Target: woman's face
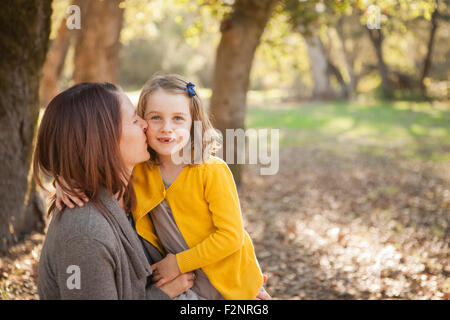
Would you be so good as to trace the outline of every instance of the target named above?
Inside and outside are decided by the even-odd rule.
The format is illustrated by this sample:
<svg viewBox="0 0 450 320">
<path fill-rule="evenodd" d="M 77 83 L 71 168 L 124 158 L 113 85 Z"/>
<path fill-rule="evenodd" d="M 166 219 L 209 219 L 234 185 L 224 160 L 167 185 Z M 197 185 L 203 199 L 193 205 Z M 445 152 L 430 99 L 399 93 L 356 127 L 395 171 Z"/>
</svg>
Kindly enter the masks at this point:
<svg viewBox="0 0 450 320">
<path fill-rule="evenodd" d="M 128 97 L 125 93 L 121 92 L 119 94 L 121 108 L 122 126 L 122 130 L 119 144 L 121 155 L 126 167 L 132 169 L 137 164 L 149 160 L 150 156 L 147 150 L 147 142 L 146 133 L 148 126 L 146 122 L 136 114 L 136 110 Z"/>
<path fill-rule="evenodd" d="M 169 156 L 178 151 L 189 141 L 190 131 L 192 123 L 192 119 L 189 106 L 190 100 L 186 95 L 167 92 L 163 90 L 158 90 L 151 94 L 148 98 L 145 110 L 144 117 L 148 124 L 147 137 L 150 146 L 159 156 Z"/>
</svg>

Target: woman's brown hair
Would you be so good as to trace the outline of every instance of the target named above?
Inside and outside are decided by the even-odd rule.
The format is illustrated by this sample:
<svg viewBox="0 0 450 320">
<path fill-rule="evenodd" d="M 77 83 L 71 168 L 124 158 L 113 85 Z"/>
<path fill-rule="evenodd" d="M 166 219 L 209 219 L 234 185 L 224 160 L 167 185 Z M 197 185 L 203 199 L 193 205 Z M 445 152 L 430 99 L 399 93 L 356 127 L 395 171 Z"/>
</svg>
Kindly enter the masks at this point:
<svg viewBox="0 0 450 320">
<path fill-rule="evenodd" d="M 41 181 L 40 172 L 53 177 L 58 183 L 66 194 L 77 194 L 77 190 L 81 191 L 104 213 L 105 209 L 99 200 L 99 193 L 101 189 L 105 189 L 113 195 L 118 195 L 118 199 L 123 198 L 127 210 L 132 210 L 135 204 L 135 197 L 131 183 L 124 180 L 125 174 L 125 169 L 120 152 L 119 143 L 121 135 L 121 111 L 119 94 L 120 89 L 109 83 L 79 83 L 54 97 L 47 107 L 43 116 L 38 133 L 33 162 L 33 172 L 38 185 L 45 189 Z M 50 216 L 55 210 L 55 196 L 53 195 L 48 212 Z"/>
<path fill-rule="evenodd" d="M 191 152 L 189 164 L 196 164 L 201 163 L 204 159 L 217 152 L 221 148 L 220 141 L 221 137 L 214 129 L 205 111 L 201 100 L 196 90 L 192 89 L 196 95 L 189 96 L 187 90 L 188 81 L 181 76 L 176 74 L 168 74 L 156 73 L 151 79 L 146 82 L 140 94 L 137 110 L 137 114 L 141 117 L 145 119 L 145 111 L 148 99 L 151 94 L 159 90 L 163 90 L 172 93 L 184 94 L 188 96 L 190 100 L 189 106 L 192 120 L 192 124 L 190 132 L 191 142 L 190 148 Z M 155 151 L 149 145 L 148 150 L 151 156 L 148 164 L 159 164 L 159 158 Z M 194 133 L 195 128 L 194 121 L 201 121 L 201 132 Z M 207 140 L 198 141 L 194 141 L 194 136 L 208 137 Z M 195 154 L 194 149 L 201 150 L 201 154 Z M 206 152 L 209 154 L 204 154 Z"/>
</svg>

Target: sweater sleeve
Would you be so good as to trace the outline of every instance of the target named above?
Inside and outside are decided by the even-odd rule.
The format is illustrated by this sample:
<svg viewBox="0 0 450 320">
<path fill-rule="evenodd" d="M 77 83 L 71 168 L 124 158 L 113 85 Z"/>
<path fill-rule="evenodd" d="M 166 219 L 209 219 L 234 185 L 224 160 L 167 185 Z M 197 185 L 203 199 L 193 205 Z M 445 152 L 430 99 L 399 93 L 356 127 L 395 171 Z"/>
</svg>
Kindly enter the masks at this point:
<svg viewBox="0 0 450 320">
<path fill-rule="evenodd" d="M 221 161 L 207 164 L 205 168 L 204 187 L 204 195 L 209 207 L 213 224 L 216 230 L 205 239 L 194 247 L 177 254 L 176 257 L 179 268 L 182 273 L 188 272 L 219 261 L 230 255 L 238 250 L 243 246 L 244 238 L 244 232 L 240 205 L 236 187 L 232 174 L 226 163 Z"/>
<path fill-rule="evenodd" d="M 146 300 L 172 300 L 166 293 L 155 285 L 153 284 L 148 284 L 146 288 Z"/>
<path fill-rule="evenodd" d="M 59 269 L 57 281 L 60 292 L 61 299 L 92 299 L 113 300 L 118 299 L 118 295 L 114 277 L 115 264 L 114 259 L 109 249 L 102 243 L 95 239 L 77 237 L 69 240 L 63 245 L 64 249 L 58 260 L 57 267 Z"/>
</svg>

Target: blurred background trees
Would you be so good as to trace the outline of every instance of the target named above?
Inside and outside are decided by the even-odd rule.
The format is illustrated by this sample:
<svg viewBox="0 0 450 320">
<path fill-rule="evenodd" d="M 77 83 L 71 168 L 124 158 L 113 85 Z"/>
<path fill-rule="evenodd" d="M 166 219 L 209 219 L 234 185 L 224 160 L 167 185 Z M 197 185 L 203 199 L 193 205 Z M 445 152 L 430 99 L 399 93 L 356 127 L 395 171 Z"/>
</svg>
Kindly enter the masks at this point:
<svg viewBox="0 0 450 320">
<path fill-rule="evenodd" d="M 245 128 L 248 121 L 248 91 L 262 103 L 304 102 L 338 100 L 359 101 L 407 99 L 411 101 L 449 101 L 449 4 L 440 0 L 363 1 L 337 0 L 148 0 L 53 0 L 50 31 L 49 0 L 7 3 L 2 15 L 2 30 L 7 30 L 0 38 L 3 77 L 1 82 L 2 102 L 0 109 L 1 133 L 0 140 L 2 147 L 0 153 L 2 184 L 0 190 L 0 238 L 6 248 L 18 230 L 10 212 L 16 212 L 22 199 L 29 199 L 30 181 L 28 177 L 29 159 L 39 106 L 43 109 L 58 92 L 80 81 L 109 81 L 120 85 L 136 102 L 141 86 L 157 71 L 182 74 L 200 89 L 215 125 L 219 130 Z M 66 23 L 69 16 L 67 9 L 73 3 L 81 8 L 81 29 L 68 29 Z M 370 29 L 365 25 L 374 17 L 369 14 L 370 5 L 377 5 L 381 29 Z M 231 167 L 237 184 L 241 182 L 241 165 Z M 12 184 L 19 189 L 13 202 L 10 190 Z M 37 96 L 39 74 L 41 75 L 39 101 Z M 49 44 L 45 61 L 42 55 L 47 51 L 47 40 Z M 11 169 L 20 163 L 21 170 Z"/>
<path fill-rule="evenodd" d="M 445 55 L 449 52 L 444 40 L 448 39 L 449 8 L 443 0 L 366 1 L 322 0 L 301 1 L 297 0 L 280 0 L 273 3 L 273 9 L 256 51 L 250 75 L 249 89 L 265 90 L 273 88 L 288 90 L 296 96 L 294 86 L 302 88 L 297 95 L 307 99 L 317 97 L 319 83 L 314 81 L 314 69 L 324 70 L 311 63 L 311 59 L 325 60 L 327 77 L 322 74 L 325 91 L 331 98 L 351 96 L 352 90 L 356 93 L 376 93 L 377 88 L 383 89 L 382 81 L 393 83 L 384 90 L 394 94 L 397 89 L 418 93 L 417 86 L 424 77 L 428 96 L 439 98 L 448 94 L 437 89 L 436 83 L 446 80 L 448 63 Z M 184 0 L 161 1 L 127 0 L 118 3 L 124 16 L 120 35 L 119 62 L 119 82 L 124 88 L 137 90 L 155 71 L 175 72 L 180 73 L 196 81 L 200 87 L 212 88 L 213 73 L 225 20 L 231 20 L 241 2 L 232 0 L 200 0 L 196 1 Z M 54 0 L 54 7 L 51 42 L 58 45 L 58 27 L 64 25 L 65 9 L 72 3 L 66 0 Z M 73 48 L 67 52 L 70 57 L 65 61 L 60 82 L 66 88 L 74 79 L 76 55 Z M 366 27 L 369 6 L 374 4 L 379 8 L 381 28 L 371 30 Z M 256 4 L 251 3 L 247 5 L 254 8 L 252 16 L 256 16 Z M 89 6 L 80 4 L 84 15 Z M 110 14 L 104 14 L 112 21 L 118 19 Z M 66 33 L 76 34 L 79 30 L 72 30 Z M 318 42 L 318 46 L 309 45 Z M 430 71 L 434 77 L 428 77 Z M 319 54 L 312 54 L 316 50 Z"/>
</svg>

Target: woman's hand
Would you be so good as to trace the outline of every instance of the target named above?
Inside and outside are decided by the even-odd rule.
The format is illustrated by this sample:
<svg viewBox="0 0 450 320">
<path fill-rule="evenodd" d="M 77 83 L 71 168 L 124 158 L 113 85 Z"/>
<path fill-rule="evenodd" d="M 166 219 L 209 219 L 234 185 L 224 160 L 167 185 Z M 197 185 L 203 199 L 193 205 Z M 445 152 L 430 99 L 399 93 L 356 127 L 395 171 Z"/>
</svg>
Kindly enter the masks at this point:
<svg viewBox="0 0 450 320">
<path fill-rule="evenodd" d="M 58 181 L 55 178 L 55 184 L 54 184 L 56 191 L 56 197 L 55 202 L 57 209 L 61 211 L 63 208 L 63 204 L 70 208 L 74 208 L 74 203 L 81 207 L 85 204 L 84 203 L 81 199 L 82 199 L 86 202 L 90 201 L 89 200 L 85 194 L 80 190 L 75 189 L 75 190 L 77 194 L 75 195 L 68 194 L 64 192 L 63 188 L 59 185 Z M 67 186 L 65 182 L 62 178 L 59 178 L 60 182 L 65 186 L 67 190 Z"/>
<path fill-rule="evenodd" d="M 174 279 L 181 274 L 177 262 L 175 254 L 168 253 L 165 258 L 159 261 L 151 266 L 153 271 L 153 279 L 158 287 L 160 287 L 164 284 Z"/>
<path fill-rule="evenodd" d="M 193 272 L 189 272 L 180 275 L 174 279 L 160 286 L 159 288 L 166 293 L 169 297 L 173 299 L 175 297 L 185 292 L 189 289 L 194 285 L 194 274 Z"/>
</svg>

